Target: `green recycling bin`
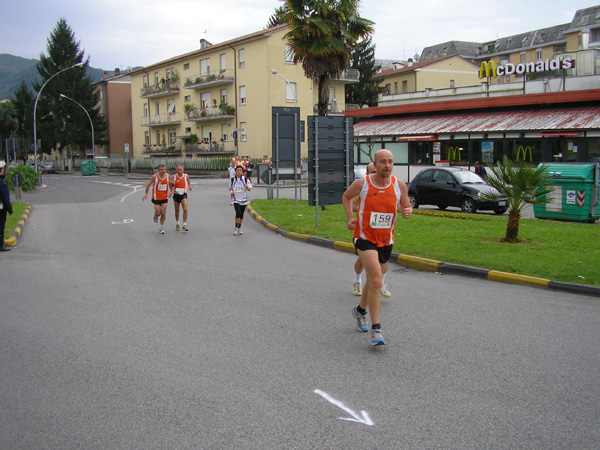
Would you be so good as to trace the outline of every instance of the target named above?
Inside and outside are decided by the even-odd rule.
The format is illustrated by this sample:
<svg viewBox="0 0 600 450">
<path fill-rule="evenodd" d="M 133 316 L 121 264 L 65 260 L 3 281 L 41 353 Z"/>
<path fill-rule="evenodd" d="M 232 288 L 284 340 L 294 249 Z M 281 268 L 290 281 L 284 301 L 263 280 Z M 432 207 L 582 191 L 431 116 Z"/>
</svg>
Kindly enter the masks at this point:
<svg viewBox="0 0 600 450">
<path fill-rule="evenodd" d="M 82 175 L 96 175 L 96 165 L 95 161 L 91 160 L 86 160 L 81 163 L 81 171 Z"/>
<path fill-rule="evenodd" d="M 599 197 L 599 163 L 546 163 L 539 166 L 545 166 L 548 177 L 554 190 L 549 196 L 551 200 L 547 203 L 534 205 L 534 214 L 536 218 L 583 222 L 593 222 L 600 218 Z"/>
</svg>

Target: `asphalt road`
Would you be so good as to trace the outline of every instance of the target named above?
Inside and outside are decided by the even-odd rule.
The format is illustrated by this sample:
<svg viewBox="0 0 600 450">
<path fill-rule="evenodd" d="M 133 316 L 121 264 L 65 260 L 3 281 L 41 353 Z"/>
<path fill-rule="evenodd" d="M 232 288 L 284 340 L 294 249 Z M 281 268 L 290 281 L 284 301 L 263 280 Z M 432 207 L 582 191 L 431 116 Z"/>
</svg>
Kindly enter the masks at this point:
<svg viewBox="0 0 600 450">
<path fill-rule="evenodd" d="M 141 201 L 144 180 L 73 175 L 46 175 L 46 188 L 23 196 L 34 207 L 16 248 L 0 256 L 0 448 L 23 449 L 119 448 L 270 449 L 591 449 L 600 447 L 600 301 L 596 298 L 462 277 L 409 270 L 393 264 L 386 280 L 393 297 L 383 301 L 382 322 L 388 346 L 371 348 L 366 335 L 358 332 L 349 311 L 357 301 L 351 292 L 355 256 L 281 237 L 247 216 L 243 236 L 232 236 L 234 213 L 229 203 L 226 180 L 193 179 L 190 199 L 189 233 L 175 232 L 172 205 L 168 209 L 167 234 L 159 235 L 150 203 Z M 252 196 L 265 196 L 265 189 L 256 187 Z M 294 197 L 294 189 L 282 189 L 281 195 Z"/>
</svg>

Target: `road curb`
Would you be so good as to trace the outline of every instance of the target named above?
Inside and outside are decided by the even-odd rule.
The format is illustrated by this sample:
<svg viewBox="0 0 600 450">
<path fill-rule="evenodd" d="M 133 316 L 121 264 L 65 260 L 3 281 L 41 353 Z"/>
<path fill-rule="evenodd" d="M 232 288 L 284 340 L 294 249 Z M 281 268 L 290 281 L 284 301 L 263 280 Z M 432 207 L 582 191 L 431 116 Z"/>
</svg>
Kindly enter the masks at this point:
<svg viewBox="0 0 600 450">
<path fill-rule="evenodd" d="M 487 280 L 534 287 L 577 294 L 600 297 L 600 287 L 581 285 L 570 283 L 554 281 L 546 279 L 517 274 L 466 266 L 403 254 L 393 253 L 390 261 L 403 266 L 419 270 L 435 272 L 443 274 L 453 274 L 478 278 Z M 283 236 L 311 244 L 342 251 L 354 253 L 354 245 L 350 243 L 330 240 L 285 231 L 270 223 L 256 213 L 249 204 L 247 208 L 249 214 L 259 223 Z"/>
<path fill-rule="evenodd" d="M 11 247 L 14 247 L 16 244 L 18 239 L 22 233 L 23 228 L 28 217 L 32 209 L 32 205 L 28 205 L 23 214 L 18 222 L 16 227 L 10 238 L 4 240 L 4 245 Z"/>
</svg>

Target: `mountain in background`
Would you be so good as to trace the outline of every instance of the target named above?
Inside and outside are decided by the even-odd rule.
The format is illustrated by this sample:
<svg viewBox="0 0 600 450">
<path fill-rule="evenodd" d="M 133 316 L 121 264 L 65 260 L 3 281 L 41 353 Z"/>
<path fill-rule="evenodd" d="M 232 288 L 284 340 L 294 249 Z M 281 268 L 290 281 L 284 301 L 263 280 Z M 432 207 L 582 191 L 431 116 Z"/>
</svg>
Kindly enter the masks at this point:
<svg viewBox="0 0 600 450">
<path fill-rule="evenodd" d="M 0 100 L 7 97 L 12 98 L 23 79 L 35 96 L 35 91 L 32 86 L 33 83 L 41 79 L 37 71 L 36 66 L 39 61 L 35 59 L 28 59 L 7 54 L 0 54 Z M 87 74 L 94 83 L 103 79 L 105 70 L 96 68 L 88 67 Z M 114 71 L 106 71 L 109 77 L 114 76 Z"/>
</svg>

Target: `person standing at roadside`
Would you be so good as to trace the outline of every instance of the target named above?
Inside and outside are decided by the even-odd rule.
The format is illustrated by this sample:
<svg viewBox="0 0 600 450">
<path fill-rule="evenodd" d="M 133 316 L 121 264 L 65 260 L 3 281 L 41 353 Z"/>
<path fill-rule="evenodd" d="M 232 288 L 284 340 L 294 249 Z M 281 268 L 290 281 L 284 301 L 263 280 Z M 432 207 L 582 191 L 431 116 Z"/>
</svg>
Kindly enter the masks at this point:
<svg viewBox="0 0 600 450">
<path fill-rule="evenodd" d="M 0 251 L 10 251 L 12 248 L 4 246 L 4 240 L 5 226 L 7 218 L 7 214 L 12 216 L 13 212 L 12 204 L 10 198 L 10 194 L 5 179 L 6 162 L 0 159 L 0 237 L 2 240 L 0 243 Z"/>
<path fill-rule="evenodd" d="M 148 191 L 152 185 L 152 202 L 154 205 L 154 215 L 153 219 L 156 224 L 160 216 L 160 227 L 159 231 L 161 234 L 165 234 L 164 225 L 166 218 L 166 213 L 168 200 L 171 196 L 170 183 L 170 178 L 166 171 L 166 166 L 162 164 L 158 166 L 158 172 L 152 175 L 152 176 L 145 188 L 145 193 L 142 200 L 145 201 L 148 196 Z"/>
<path fill-rule="evenodd" d="M 359 304 L 352 309 L 353 316 L 357 323 L 357 328 L 362 332 L 368 332 L 366 314 L 368 309 L 371 319 L 371 345 L 382 345 L 386 343 L 381 330 L 380 313 L 381 292 L 384 266 L 389 260 L 392 251 L 398 207 L 401 206 L 402 216 L 406 219 L 410 218 L 412 212 L 406 184 L 392 175 L 394 161 L 392 151 L 381 149 L 374 154 L 375 174 L 368 175 L 353 182 L 343 195 L 342 201 L 347 218 L 347 228 L 353 231 L 353 238 L 356 251 L 367 274 L 365 284 Z M 353 211 L 353 198 L 360 197 L 356 218 Z"/>
<path fill-rule="evenodd" d="M 252 187 L 251 181 L 243 175 L 243 169 L 242 165 L 238 165 L 235 171 L 235 175 L 230 181 L 229 190 L 232 202 L 235 209 L 235 222 L 234 235 L 242 235 L 243 233 L 241 229 L 245 210 L 248 203 L 248 192 L 251 191 Z"/>
<path fill-rule="evenodd" d="M 183 223 L 182 231 L 188 231 L 187 223 L 188 209 L 188 191 L 192 190 L 188 174 L 184 173 L 183 165 L 178 164 L 175 169 L 176 173 L 171 178 L 171 189 L 173 193 L 173 197 L 176 223 L 176 231 L 180 231 L 180 206 L 183 211 L 182 215 Z"/>
<path fill-rule="evenodd" d="M 486 170 L 485 167 L 482 166 L 479 161 L 475 161 L 474 164 L 474 172 L 480 176 L 481 178 L 485 178 L 486 174 Z"/>
</svg>

